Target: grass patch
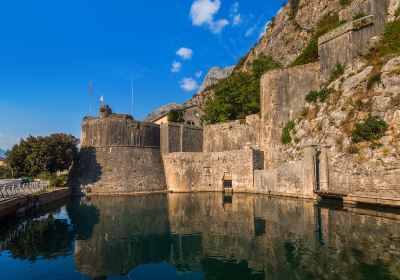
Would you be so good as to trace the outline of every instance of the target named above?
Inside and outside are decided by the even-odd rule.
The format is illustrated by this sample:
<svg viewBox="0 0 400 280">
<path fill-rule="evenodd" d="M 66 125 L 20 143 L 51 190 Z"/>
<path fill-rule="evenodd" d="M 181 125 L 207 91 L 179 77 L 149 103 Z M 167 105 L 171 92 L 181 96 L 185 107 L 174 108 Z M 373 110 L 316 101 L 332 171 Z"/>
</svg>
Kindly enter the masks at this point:
<svg viewBox="0 0 400 280">
<path fill-rule="evenodd" d="M 293 121 L 288 121 L 283 129 L 281 137 L 281 143 L 286 144 L 288 144 L 292 142 L 292 134 L 295 130 L 295 125 Z"/>
<path fill-rule="evenodd" d="M 364 12 L 360 11 L 358 12 L 353 16 L 353 20 L 356 20 L 362 18 L 366 16 Z"/>
<path fill-rule="evenodd" d="M 395 13 L 395 16 L 398 17 L 400 16 L 400 8 L 399 6 Z"/>
<path fill-rule="evenodd" d="M 339 20 L 338 12 L 333 15 L 328 15 L 323 18 L 320 22 L 317 27 L 314 31 L 311 39 L 309 43 L 304 50 L 300 55 L 290 66 L 296 66 L 311 63 L 318 61 L 318 38 L 345 23 L 344 21 Z"/>
<path fill-rule="evenodd" d="M 304 107 L 301 112 L 301 117 L 304 118 L 308 116 L 310 112 L 308 108 L 306 107 Z"/>
<path fill-rule="evenodd" d="M 371 65 L 379 66 L 384 64 L 385 57 L 392 57 L 400 55 L 400 19 L 387 23 L 385 27 L 384 34 L 383 32 L 381 43 L 377 46 L 373 48 L 365 55 L 362 57 Z"/>
<path fill-rule="evenodd" d="M 364 141 L 370 141 L 377 140 L 384 136 L 388 128 L 388 126 L 386 122 L 381 118 L 379 116 L 369 115 L 363 122 L 359 123 L 357 123 L 355 129 L 352 134 L 352 140 L 355 144 L 356 143 Z"/>
<path fill-rule="evenodd" d="M 347 153 L 352 154 L 358 154 L 359 152 L 359 148 L 355 145 L 353 144 L 351 145 L 346 149 Z"/>
</svg>

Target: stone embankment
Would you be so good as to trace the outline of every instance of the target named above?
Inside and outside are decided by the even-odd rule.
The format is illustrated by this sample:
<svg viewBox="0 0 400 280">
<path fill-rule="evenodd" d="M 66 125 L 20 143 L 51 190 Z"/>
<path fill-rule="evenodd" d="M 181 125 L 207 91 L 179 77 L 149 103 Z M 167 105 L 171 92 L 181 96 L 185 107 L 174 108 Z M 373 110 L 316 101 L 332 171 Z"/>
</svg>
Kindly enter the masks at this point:
<svg viewBox="0 0 400 280">
<path fill-rule="evenodd" d="M 18 197 L 10 199 L 0 202 L 0 219 L 1 219 L 17 215 L 23 215 L 29 211 L 36 210 L 42 206 L 43 206 L 68 197 L 70 196 L 70 190 L 67 188 L 60 188 L 55 190 L 45 191 L 40 193 Z"/>
</svg>

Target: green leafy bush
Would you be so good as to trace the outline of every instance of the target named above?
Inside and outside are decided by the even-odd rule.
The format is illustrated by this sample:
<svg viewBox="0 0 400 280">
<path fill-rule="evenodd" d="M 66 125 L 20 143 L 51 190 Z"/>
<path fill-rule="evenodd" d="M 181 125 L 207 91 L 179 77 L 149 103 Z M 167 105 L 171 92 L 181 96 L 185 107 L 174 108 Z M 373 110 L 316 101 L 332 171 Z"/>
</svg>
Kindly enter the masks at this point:
<svg viewBox="0 0 400 280">
<path fill-rule="evenodd" d="M 288 121 L 283 129 L 281 137 L 281 142 L 284 144 L 289 144 L 291 141 L 292 143 L 292 131 L 293 133 L 295 129 L 295 125 L 293 121 Z"/>
<path fill-rule="evenodd" d="M 309 43 L 300 55 L 290 66 L 296 66 L 311 63 L 318 61 L 318 38 L 336 28 L 346 22 L 340 21 L 337 13 L 332 15 L 325 16 L 320 22 L 317 28 L 314 30 L 313 35 Z"/>
<path fill-rule="evenodd" d="M 180 123 L 184 122 L 184 111 L 179 109 L 174 109 L 170 110 L 167 116 L 168 123 L 169 122 L 173 122 Z"/>
<path fill-rule="evenodd" d="M 259 79 L 264 73 L 275 69 L 282 68 L 282 65 L 278 62 L 276 61 L 271 57 L 263 54 L 253 61 L 252 66 L 252 70 L 255 77 Z"/>
<path fill-rule="evenodd" d="M 215 95 L 213 99 L 206 102 L 205 113 L 205 120 L 209 123 L 216 123 L 231 120 L 235 120 L 244 118 L 248 115 L 258 113 L 260 110 L 259 79 L 247 72 L 236 72 L 219 82 L 215 89 Z"/>
<path fill-rule="evenodd" d="M 363 122 L 359 123 L 357 123 L 355 129 L 352 134 L 352 138 L 353 142 L 358 143 L 358 142 L 367 141 L 377 140 L 381 138 L 386 132 L 388 128 L 387 124 L 383 119 L 378 116 L 369 115 Z"/>
<path fill-rule="evenodd" d="M 333 90 L 325 87 L 324 87 L 319 91 L 310 91 L 309 94 L 307 94 L 305 98 L 308 103 L 314 103 L 318 102 L 318 99 L 321 102 L 325 102 L 329 97 L 331 94 Z"/>
</svg>

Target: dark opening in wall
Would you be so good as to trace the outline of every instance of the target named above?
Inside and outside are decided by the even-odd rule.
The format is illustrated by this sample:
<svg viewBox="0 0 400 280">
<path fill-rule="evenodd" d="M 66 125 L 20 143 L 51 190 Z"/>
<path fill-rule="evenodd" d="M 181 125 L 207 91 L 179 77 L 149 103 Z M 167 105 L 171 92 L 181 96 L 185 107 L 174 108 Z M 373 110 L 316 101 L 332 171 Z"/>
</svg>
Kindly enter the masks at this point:
<svg viewBox="0 0 400 280">
<path fill-rule="evenodd" d="M 259 218 L 255 218 L 254 221 L 255 236 L 263 236 L 266 232 L 266 220 L 264 219 Z"/>
<path fill-rule="evenodd" d="M 232 186 L 232 180 L 224 180 L 223 183 L 224 188 L 231 188 Z"/>
</svg>

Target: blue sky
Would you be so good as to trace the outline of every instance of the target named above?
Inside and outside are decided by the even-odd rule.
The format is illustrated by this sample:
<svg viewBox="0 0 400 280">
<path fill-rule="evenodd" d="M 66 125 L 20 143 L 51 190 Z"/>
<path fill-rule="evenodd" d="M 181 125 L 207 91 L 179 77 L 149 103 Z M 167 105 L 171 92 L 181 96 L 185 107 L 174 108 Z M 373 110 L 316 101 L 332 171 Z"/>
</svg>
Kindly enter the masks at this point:
<svg viewBox="0 0 400 280">
<path fill-rule="evenodd" d="M 135 94 L 135 118 L 140 119 L 154 109 L 170 102 L 184 102 L 192 97 L 207 71 L 214 66 L 224 67 L 234 65 L 258 40 L 267 22 L 281 8 L 282 0 L 153 0 L 149 1 L 123 0 L 12 0 L 0 2 L 0 148 L 9 148 L 21 138 L 30 135 L 46 135 L 57 132 L 67 132 L 79 137 L 82 117 L 89 114 L 89 81 L 93 80 L 93 106 L 96 113 L 99 105 L 99 97 L 104 94 L 104 101 L 112 107 L 113 111 L 120 113 L 131 113 L 131 78 L 134 82 Z"/>
</svg>

